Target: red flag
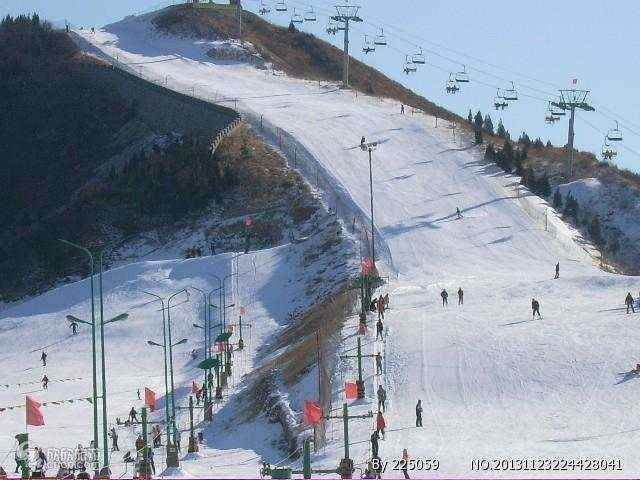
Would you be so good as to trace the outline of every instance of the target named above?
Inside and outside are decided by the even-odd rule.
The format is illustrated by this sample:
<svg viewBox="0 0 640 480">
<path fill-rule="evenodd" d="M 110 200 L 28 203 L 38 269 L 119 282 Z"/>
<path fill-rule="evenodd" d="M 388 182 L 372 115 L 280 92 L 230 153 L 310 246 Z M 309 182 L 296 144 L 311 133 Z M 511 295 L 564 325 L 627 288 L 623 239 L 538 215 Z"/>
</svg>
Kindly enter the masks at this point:
<svg viewBox="0 0 640 480">
<path fill-rule="evenodd" d="M 346 382 L 345 383 L 345 388 L 346 398 L 349 399 L 353 399 L 357 398 L 357 385 L 355 381 L 348 381 Z"/>
<path fill-rule="evenodd" d="M 215 344 L 218 351 L 218 352 L 222 353 L 225 352 L 225 343 L 223 342 L 216 342 Z"/>
<path fill-rule="evenodd" d="M 362 323 L 359 323 L 358 332 L 357 334 L 360 335 L 366 335 L 367 331 L 367 325 Z"/>
<path fill-rule="evenodd" d="M 313 401 L 306 401 L 304 409 L 305 422 L 310 425 L 314 425 L 318 424 L 322 420 L 323 416 L 322 408 L 317 402 Z"/>
<path fill-rule="evenodd" d="M 45 425 L 44 418 L 42 413 L 40 409 L 41 405 L 38 401 L 33 398 L 29 396 L 26 396 L 26 424 L 34 426 L 41 426 Z"/>
<path fill-rule="evenodd" d="M 246 311 L 245 307 L 241 306 L 239 311 L 240 315 L 245 315 L 246 313 Z"/>
<path fill-rule="evenodd" d="M 145 405 L 149 407 L 151 411 L 155 410 L 156 400 L 156 395 L 153 391 L 146 387 L 145 388 Z"/>
<path fill-rule="evenodd" d="M 199 393 L 200 389 L 198 385 L 195 381 L 192 381 L 192 393 L 197 395 Z"/>
<path fill-rule="evenodd" d="M 371 258 L 367 257 L 362 260 L 361 267 L 362 274 L 365 276 L 368 276 L 373 268 L 374 264 Z"/>
</svg>

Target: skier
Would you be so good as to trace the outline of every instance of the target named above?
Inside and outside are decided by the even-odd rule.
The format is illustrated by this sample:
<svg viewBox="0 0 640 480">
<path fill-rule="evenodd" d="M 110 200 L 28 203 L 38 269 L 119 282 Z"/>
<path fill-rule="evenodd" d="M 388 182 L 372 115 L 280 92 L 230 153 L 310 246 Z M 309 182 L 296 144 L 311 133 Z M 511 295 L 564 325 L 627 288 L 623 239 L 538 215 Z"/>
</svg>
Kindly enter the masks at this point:
<svg viewBox="0 0 640 480">
<path fill-rule="evenodd" d="M 361 137 L 360 147 L 362 150 L 366 150 L 366 140 L 364 136 Z"/>
<path fill-rule="evenodd" d="M 401 114 L 404 115 L 405 111 L 404 104 L 401 104 Z"/>
<path fill-rule="evenodd" d="M 457 219 L 462 219 L 463 217 L 463 216 L 459 208 L 460 207 L 456 207 L 456 213 Z"/>
<path fill-rule="evenodd" d="M 384 300 L 383 296 L 380 296 L 377 301 L 377 305 L 378 317 L 384 319 L 384 311 L 385 309 Z"/>
<path fill-rule="evenodd" d="M 376 429 L 379 435 L 381 434 L 383 441 L 385 437 L 385 432 L 386 424 L 385 420 L 381 411 L 378 411 L 376 421 Z"/>
<path fill-rule="evenodd" d="M 379 434 L 377 430 L 375 430 L 371 435 L 370 439 L 371 443 L 372 454 L 373 458 L 378 456 L 379 448 Z"/>
<path fill-rule="evenodd" d="M 131 423 L 138 423 L 137 413 L 134 407 L 133 406 L 129 413 L 129 419 Z"/>
<path fill-rule="evenodd" d="M 560 266 L 559 262 L 558 262 L 555 267 L 555 275 L 554 279 L 559 279 L 560 275 Z"/>
<path fill-rule="evenodd" d="M 152 430 L 154 448 L 157 447 L 161 446 L 161 431 L 159 426 L 155 424 Z"/>
<path fill-rule="evenodd" d="M 382 373 L 383 368 L 382 367 L 382 356 L 380 352 L 378 352 L 375 357 L 376 369 L 376 375 L 381 375 Z"/>
<path fill-rule="evenodd" d="M 383 298 L 384 300 L 384 308 L 386 311 L 389 307 L 389 295 L 390 294 L 386 293 Z"/>
<path fill-rule="evenodd" d="M 625 299 L 626 309 L 626 313 L 629 314 L 629 310 L 631 309 L 633 313 L 635 313 L 634 302 L 633 298 L 630 292 L 629 291 Z"/>
<path fill-rule="evenodd" d="M 118 442 L 118 436 L 114 425 L 110 430 L 109 436 L 111 437 L 112 441 L 112 447 L 111 451 L 119 451 Z"/>
<path fill-rule="evenodd" d="M 445 288 L 441 293 L 443 307 L 447 306 L 448 304 L 448 293 Z"/>
<path fill-rule="evenodd" d="M 141 394 L 140 389 L 137 389 L 137 396 L 138 400 L 141 400 Z"/>
<path fill-rule="evenodd" d="M 407 449 L 405 449 L 407 448 L 403 449 L 402 460 L 402 471 L 405 479 L 409 479 L 410 478 L 408 474 L 408 467 L 409 457 Z"/>
<path fill-rule="evenodd" d="M 383 384 L 380 384 L 377 390 L 378 405 L 378 409 L 384 412 L 386 411 L 386 392 L 382 385 Z"/>
<path fill-rule="evenodd" d="M 86 467 L 86 455 L 84 450 L 81 444 L 78 444 L 75 455 L 75 470 L 83 471 Z"/>
<path fill-rule="evenodd" d="M 383 334 L 384 330 L 384 326 L 383 323 L 381 319 L 378 319 L 377 323 L 376 324 L 376 339 L 377 341 L 379 337 L 382 341 L 384 338 Z"/>
<path fill-rule="evenodd" d="M 153 475 L 157 474 L 156 473 L 155 465 L 154 460 L 154 454 L 153 449 L 148 449 L 147 457 L 149 465 L 149 466 L 151 469 Z"/>
<path fill-rule="evenodd" d="M 421 403 L 421 399 L 419 399 L 417 403 L 415 408 L 416 412 L 416 427 L 423 427 L 422 422 L 422 414 L 423 408 Z"/>
<path fill-rule="evenodd" d="M 77 330 L 78 326 L 76 322 L 72 322 L 70 323 L 70 327 L 72 330 L 72 335 L 77 335 Z"/>
<path fill-rule="evenodd" d="M 42 388 L 44 389 L 48 389 L 48 386 L 49 380 L 46 374 L 45 374 L 42 379 Z"/>
<path fill-rule="evenodd" d="M 463 305 L 464 299 L 464 293 L 461 287 L 460 286 L 457 293 L 458 295 L 458 305 Z"/>
<path fill-rule="evenodd" d="M 41 355 L 41 358 L 43 366 L 46 366 L 46 362 L 47 356 L 46 352 L 43 351 Z"/>
<path fill-rule="evenodd" d="M 531 303 L 532 309 L 532 319 L 535 319 L 536 312 L 539 318 L 541 318 L 540 310 L 540 306 L 538 301 L 537 300 L 533 298 Z"/>
<path fill-rule="evenodd" d="M 375 312 L 377 308 L 377 299 L 374 297 L 371 301 L 369 308 L 369 309 L 371 312 Z"/>
<path fill-rule="evenodd" d="M 215 243 L 212 241 L 210 241 L 210 249 L 211 255 L 215 255 Z"/>
<path fill-rule="evenodd" d="M 43 451 L 39 447 L 35 447 L 35 463 L 31 478 L 44 478 L 44 474 L 46 469 L 46 463 L 47 459 Z"/>
</svg>

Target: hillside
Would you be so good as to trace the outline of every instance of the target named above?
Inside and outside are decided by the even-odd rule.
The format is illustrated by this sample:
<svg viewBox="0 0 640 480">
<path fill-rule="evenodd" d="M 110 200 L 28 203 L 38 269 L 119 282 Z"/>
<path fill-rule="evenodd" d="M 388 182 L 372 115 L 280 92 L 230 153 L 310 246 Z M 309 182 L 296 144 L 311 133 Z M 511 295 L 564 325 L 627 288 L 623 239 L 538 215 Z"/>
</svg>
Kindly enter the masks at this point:
<svg viewBox="0 0 640 480">
<path fill-rule="evenodd" d="M 450 122 L 440 121 L 436 127 L 433 115 L 399 115 L 399 99 L 360 94 L 290 75 L 269 75 L 245 61 L 219 61 L 208 54 L 220 41 L 158 31 L 156 23 L 169 10 L 128 18 L 90 34 L 77 32 L 105 57 L 139 66 L 140 75 L 157 82 L 170 76 L 170 87 L 183 92 L 197 85 L 197 96 L 210 100 L 231 98 L 247 122 L 280 151 L 336 206 L 336 214 L 347 227 L 370 212 L 369 162 L 358 146 L 361 136 L 380 142 L 372 158 L 377 266 L 387 283 L 377 293 L 390 293 L 391 309 L 384 315 L 385 337 L 377 340 L 372 329 L 364 336 L 365 354 L 383 354 L 383 371 L 376 376 L 373 359 L 364 361 L 365 400 L 345 400 L 343 382 L 355 378 L 356 361 L 341 358 L 333 375 L 332 406 L 348 401 L 350 414 L 363 414 L 376 408 L 375 388 L 382 383 L 388 391 L 386 411 L 387 431 L 379 453 L 384 460 L 399 459 L 405 447 L 413 458 L 439 460 L 438 476 L 530 477 L 531 471 L 474 471 L 472 460 L 496 458 L 574 459 L 573 465 L 553 474 L 560 477 L 602 476 L 602 471 L 585 470 L 584 458 L 620 459 L 618 463 L 607 463 L 605 476 L 631 476 L 640 468 L 633 447 L 637 434 L 637 422 L 631 416 L 638 386 L 631 368 L 636 364 L 640 329 L 631 314 L 626 315 L 622 302 L 627 292 L 637 292 L 637 279 L 601 271 L 580 234 L 542 199 L 520 188 L 518 179 L 484 159 L 484 148 L 474 145 L 470 132 L 452 138 Z M 371 420 L 350 423 L 351 456 L 360 470 L 370 458 Z M 342 455 L 342 420 L 330 420 L 326 428 L 335 432 L 325 450 L 313 455 L 314 466 L 334 469 Z M 354 355 L 357 318 L 348 317 L 336 346 L 342 355 Z M 294 387 L 295 399 L 316 397 L 312 382 Z M 241 465 L 226 465 L 225 474 L 244 474 L 249 463 L 260 469 L 260 458 Z M 424 428 L 415 427 L 415 406 L 422 399 Z M 542 315 L 532 319 L 531 299 L 540 301 Z M 265 455 L 266 461 L 282 463 L 287 451 L 280 457 Z M 458 288 L 464 290 L 464 303 L 454 301 Z M 442 306 L 441 292 L 447 289 L 450 304 Z M 560 262 L 560 278 L 554 279 L 554 266 Z M 238 444 L 221 443 L 221 448 L 234 449 Z M 550 472 L 543 468 L 533 473 L 543 477 Z M 301 415 L 300 403 L 294 402 L 295 414 Z M 299 461 L 285 459 L 284 463 L 299 466 Z"/>
</svg>

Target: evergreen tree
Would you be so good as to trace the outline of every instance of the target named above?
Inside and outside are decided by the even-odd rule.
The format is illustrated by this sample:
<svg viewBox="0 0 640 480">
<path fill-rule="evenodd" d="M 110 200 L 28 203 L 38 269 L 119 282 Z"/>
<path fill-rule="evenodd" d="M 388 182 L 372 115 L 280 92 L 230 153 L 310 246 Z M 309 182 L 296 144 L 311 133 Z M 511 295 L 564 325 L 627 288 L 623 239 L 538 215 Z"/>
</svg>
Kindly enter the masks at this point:
<svg viewBox="0 0 640 480">
<path fill-rule="evenodd" d="M 530 137 L 525 133 L 527 132 L 523 132 L 520 137 L 518 141 L 521 145 L 527 148 L 530 147 L 532 142 L 531 143 Z"/>
<path fill-rule="evenodd" d="M 601 245 L 602 241 L 602 235 L 600 221 L 597 215 L 592 218 L 592 219 L 588 227 L 588 232 L 591 238 L 595 245 Z"/>
<path fill-rule="evenodd" d="M 491 135 L 495 134 L 494 133 L 494 128 L 492 120 L 489 114 L 486 114 L 486 115 L 483 122 L 483 127 L 484 131 Z"/>
<path fill-rule="evenodd" d="M 473 115 L 471 109 L 470 109 L 468 113 L 468 115 L 467 119 L 470 125 L 471 124 L 473 123 Z"/>
<path fill-rule="evenodd" d="M 510 141 L 506 140 L 501 151 L 499 152 L 498 159 L 498 164 L 504 171 L 509 173 L 512 171 L 513 167 L 514 152 Z"/>
<path fill-rule="evenodd" d="M 540 138 L 538 137 L 533 143 L 532 147 L 535 149 L 540 149 L 544 147 L 544 144 Z"/>
<path fill-rule="evenodd" d="M 475 142 L 475 143 L 479 145 L 483 143 L 483 137 L 482 132 L 481 130 L 476 128 L 475 130 L 474 128 Z"/>
<path fill-rule="evenodd" d="M 479 130 L 483 129 L 483 119 L 482 115 L 480 111 L 478 111 L 475 116 L 474 119 L 474 127 Z"/>
<path fill-rule="evenodd" d="M 548 148 L 552 148 L 553 146 L 551 142 L 550 141 L 549 139 L 546 144 L 547 149 Z"/>
<path fill-rule="evenodd" d="M 554 192 L 553 201 L 553 206 L 556 210 L 560 210 L 562 207 L 563 203 L 562 194 L 561 194 L 559 189 L 557 187 Z"/>
<path fill-rule="evenodd" d="M 496 134 L 501 138 L 505 139 L 505 140 L 510 138 L 509 134 L 505 128 L 503 124 L 502 119 L 500 119 L 498 126 L 496 130 Z"/>
<path fill-rule="evenodd" d="M 546 172 L 545 172 L 541 179 L 538 182 L 538 193 L 545 198 L 549 197 L 551 193 L 551 188 L 549 180 L 547 175 Z"/>
</svg>

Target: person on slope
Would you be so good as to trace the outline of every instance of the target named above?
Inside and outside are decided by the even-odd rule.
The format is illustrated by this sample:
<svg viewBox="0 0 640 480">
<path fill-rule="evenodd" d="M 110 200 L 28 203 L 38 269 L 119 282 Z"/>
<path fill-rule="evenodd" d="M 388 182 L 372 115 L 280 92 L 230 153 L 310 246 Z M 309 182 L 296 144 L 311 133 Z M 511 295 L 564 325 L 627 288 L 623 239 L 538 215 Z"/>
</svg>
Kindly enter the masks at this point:
<svg viewBox="0 0 640 480">
<path fill-rule="evenodd" d="M 86 454 L 81 444 L 78 444 L 75 455 L 75 469 L 81 471 L 85 469 L 86 467 Z"/>
<path fill-rule="evenodd" d="M 383 415 L 381 411 L 378 411 L 376 419 L 376 430 L 380 436 L 380 433 L 383 441 L 385 438 L 385 433 L 386 423 Z"/>
<path fill-rule="evenodd" d="M 78 331 L 78 326 L 76 322 L 72 322 L 70 323 L 70 327 L 72 330 L 72 335 L 77 335 Z"/>
<path fill-rule="evenodd" d="M 367 149 L 366 142 L 366 138 L 363 136 L 362 135 L 360 143 L 360 147 L 362 150 L 366 150 Z"/>
<path fill-rule="evenodd" d="M 145 442 L 142 437 L 142 435 L 139 435 L 136 440 L 135 442 L 136 454 L 136 458 L 138 458 L 142 456 L 144 447 L 145 447 Z"/>
<path fill-rule="evenodd" d="M 376 371 L 376 375 L 381 375 L 383 370 L 382 365 L 382 356 L 380 352 L 377 352 L 375 356 Z"/>
<path fill-rule="evenodd" d="M 129 419 L 132 424 L 135 422 L 135 423 L 139 423 L 138 420 L 137 413 L 134 407 L 133 406 L 129 413 Z"/>
<path fill-rule="evenodd" d="M 48 386 L 49 380 L 46 374 L 45 374 L 42 379 L 42 388 L 44 389 L 48 389 Z"/>
<path fill-rule="evenodd" d="M 43 351 L 41 355 L 41 359 L 43 366 L 46 366 L 47 355 L 46 352 Z"/>
<path fill-rule="evenodd" d="M 415 408 L 416 412 L 416 427 L 423 427 L 422 420 L 422 414 L 423 408 L 421 403 L 421 399 L 418 399 L 418 401 Z"/>
<path fill-rule="evenodd" d="M 377 457 L 379 452 L 379 434 L 377 430 L 375 430 L 371 435 L 370 440 L 371 444 L 372 454 L 373 457 Z"/>
<path fill-rule="evenodd" d="M 374 297 L 371 301 L 369 308 L 369 309 L 371 312 L 375 312 L 377 308 L 377 299 Z"/>
<path fill-rule="evenodd" d="M 531 303 L 532 311 L 532 319 L 536 319 L 535 318 L 536 313 L 538 316 L 538 318 L 541 318 L 540 310 L 540 306 L 539 302 L 535 299 L 533 298 Z"/>
<path fill-rule="evenodd" d="M 112 446 L 111 450 L 112 452 L 117 451 L 119 451 L 118 442 L 118 437 L 117 432 L 114 425 L 110 430 L 109 435 L 111 437 L 112 441 Z"/>
<path fill-rule="evenodd" d="M 378 319 L 377 323 L 376 324 L 376 340 L 380 339 L 383 340 L 384 338 L 384 334 L 383 336 L 384 331 L 384 327 L 383 323 L 381 319 Z"/>
<path fill-rule="evenodd" d="M 559 279 L 560 275 L 560 266 L 559 262 L 558 262 L 555 267 L 555 275 L 554 279 Z"/>
<path fill-rule="evenodd" d="M 405 479 L 409 479 L 408 470 L 409 457 L 407 449 L 405 449 L 407 448 L 403 449 L 402 460 L 401 464 L 402 466 L 402 471 Z"/>
<path fill-rule="evenodd" d="M 631 309 L 633 313 L 635 313 L 634 302 L 633 298 L 630 292 L 629 291 L 625 299 L 626 309 L 626 313 L 629 314 L 629 310 Z"/>
<path fill-rule="evenodd" d="M 460 286 L 457 293 L 458 295 L 458 305 L 463 305 L 464 299 L 464 293 L 461 287 Z"/>
<path fill-rule="evenodd" d="M 456 207 L 456 213 L 457 219 L 462 219 L 463 217 L 463 216 L 459 208 L 460 207 Z"/>
<path fill-rule="evenodd" d="M 381 383 L 377 389 L 378 409 L 384 412 L 386 412 L 386 392 Z"/>
<path fill-rule="evenodd" d="M 443 307 L 447 306 L 448 304 L 448 291 L 447 293 L 446 289 L 443 289 L 441 293 Z"/>
<path fill-rule="evenodd" d="M 383 296 L 380 296 L 377 301 L 377 305 L 378 317 L 384 319 L 384 315 L 385 307 L 384 300 Z"/>
<path fill-rule="evenodd" d="M 405 109 L 404 104 L 401 104 L 401 112 L 400 112 L 403 116 L 405 112 Z"/>
<path fill-rule="evenodd" d="M 384 308 L 385 310 L 389 309 L 389 294 L 387 293 L 383 296 L 384 304 Z"/>
</svg>

